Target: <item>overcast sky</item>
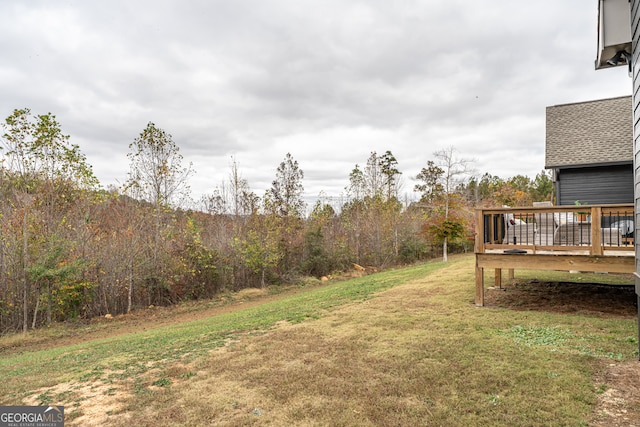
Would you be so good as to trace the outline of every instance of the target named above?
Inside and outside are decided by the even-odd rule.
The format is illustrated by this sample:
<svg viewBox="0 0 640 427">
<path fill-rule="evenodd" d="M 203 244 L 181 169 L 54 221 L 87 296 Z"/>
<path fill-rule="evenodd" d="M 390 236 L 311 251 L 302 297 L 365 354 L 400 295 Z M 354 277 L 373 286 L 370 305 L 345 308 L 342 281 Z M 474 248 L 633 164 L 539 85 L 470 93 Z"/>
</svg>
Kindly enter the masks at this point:
<svg viewBox="0 0 640 427">
<path fill-rule="evenodd" d="M 453 146 L 462 157 L 473 158 L 479 176 L 486 172 L 505 178 L 520 174 L 533 177 L 544 168 L 545 106 L 630 95 L 632 84 L 625 67 L 595 71 L 598 0 L 224 0 L 189 0 L 31 1 L 1 0 L 0 5 L 0 119 L 6 118 L 16 108 L 29 107 L 34 114 L 55 113 L 64 131 L 87 157 L 103 186 L 123 184 L 127 178 L 129 145 L 151 121 L 172 135 L 186 163 L 192 162 L 196 173 L 190 183 L 194 199 L 211 192 L 228 176 L 232 155 L 252 189 L 261 197 L 274 179 L 276 168 L 289 151 L 305 173 L 303 184 L 309 201 L 323 192 L 333 197 L 342 194 L 354 165 L 363 166 L 372 151 L 382 154 L 389 149 L 396 156 L 406 192 L 414 188 L 414 177 L 438 149 Z"/>
</svg>

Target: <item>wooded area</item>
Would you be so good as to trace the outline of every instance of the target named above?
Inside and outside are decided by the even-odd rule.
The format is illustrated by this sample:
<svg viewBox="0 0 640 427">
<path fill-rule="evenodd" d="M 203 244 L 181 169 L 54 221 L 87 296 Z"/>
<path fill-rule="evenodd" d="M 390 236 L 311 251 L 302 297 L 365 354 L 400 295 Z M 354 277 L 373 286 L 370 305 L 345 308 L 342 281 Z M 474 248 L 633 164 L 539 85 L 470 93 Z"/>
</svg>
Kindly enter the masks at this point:
<svg viewBox="0 0 640 427">
<path fill-rule="evenodd" d="M 521 175 L 506 180 L 487 174 L 475 179 L 468 168 L 469 160 L 458 158 L 454 148 L 437 152 L 416 177 L 416 190 L 422 194 L 420 202 L 404 203 L 400 200 L 400 170 L 391 150 L 379 155 L 373 151 L 362 169 L 357 164 L 348 175 L 349 183 L 340 207 L 319 199 L 309 211 L 303 201 L 303 170 L 289 153 L 277 168 L 272 186 L 262 197 L 254 194 L 234 160 L 227 180 L 199 201 L 200 209 L 185 209 L 183 201 L 189 196 L 188 180 L 193 171 L 185 165 L 172 136 L 150 123 L 130 145 L 130 179 L 120 188 L 102 189 L 79 147 L 70 143 L 53 114 L 33 116 L 28 109 L 19 109 L 4 121 L 2 141 L 2 166 L 0 172 L 0 334 L 34 328 L 53 322 L 128 312 L 137 307 L 172 304 L 182 300 L 212 297 L 221 292 L 295 281 L 304 276 L 320 277 L 359 266 L 383 268 L 444 255 L 449 251 L 467 251 L 473 247 L 473 209 L 478 206 L 524 205 L 553 197 L 550 177 L 543 171 L 533 179 Z"/>
</svg>

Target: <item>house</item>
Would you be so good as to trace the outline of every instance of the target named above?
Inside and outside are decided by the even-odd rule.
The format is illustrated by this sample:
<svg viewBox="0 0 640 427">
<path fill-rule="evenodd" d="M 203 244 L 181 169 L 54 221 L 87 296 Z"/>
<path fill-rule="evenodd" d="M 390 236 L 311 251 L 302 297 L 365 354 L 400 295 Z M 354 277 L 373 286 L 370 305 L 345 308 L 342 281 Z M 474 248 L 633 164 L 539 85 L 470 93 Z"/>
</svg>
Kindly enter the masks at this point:
<svg viewBox="0 0 640 427">
<path fill-rule="evenodd" d="M 555 206 L 541 206 L 514 208 L 476 209 L 476 235 L 474 251 L 476 255 L 476 305 L 484 305 L 484 270 L 495 269 L 494 279 L 497 287 L 501 284 L 502 270 L 507 268 L 511 276 L 514 269 L 528 269 L 634 273 L 638 305 L 639 345 L 640 350 L 640 242 L 638 238 L 640 226 L 640 62 L 640 0 L 599 0 L 598 45 L 596 69 L 624 66 L 630 68 L 632 96 L 548 107 L 547 112 L 547 143 L 545 168 L 553 170 L 558 202 Z M 503 240 L 499 231 L 504 218 L 520 219 L 519 227 Z M 536 237 L 543 233 L 553 235 L 553 239 Z M 578 200 L 591 206 L 572 206 Z M 552 224 L 552 232 L 540 231 Z"/>
<path fill-rule="evenodd" d="M 545 168 L 552 170 L 557 205 L 573 205 L 577 201 L 583 204 L 605 204 L 634 203 L 633 143 L 632 106 L 631 95 L 607 99 L 552 106 L 546 108 L 546 141 Z"/>
</svg>

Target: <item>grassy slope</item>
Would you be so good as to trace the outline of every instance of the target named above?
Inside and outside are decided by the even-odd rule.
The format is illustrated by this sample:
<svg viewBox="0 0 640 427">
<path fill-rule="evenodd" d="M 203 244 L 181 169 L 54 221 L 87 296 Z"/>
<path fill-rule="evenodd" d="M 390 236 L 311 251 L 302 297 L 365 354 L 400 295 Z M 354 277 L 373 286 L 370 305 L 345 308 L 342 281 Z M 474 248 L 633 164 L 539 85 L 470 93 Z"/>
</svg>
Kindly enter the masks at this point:
<svg viewBox="0 0 640 427">
<path fill-rule="evenodd" d="M 432 264 L 390 271 L 333 285 L 255 307 L 202 320 L 149 330 L 144 332 L 48 350 L 6 355 L 0 362 L 2 404 L 18 404 L 24 402 L 66 404 L 70 424 L 88 424 L 87 414 L 95 424 L 128 425 L 134 415 L 136 425 L 158 425 L 158 421 L 178 425 L 471 425 L 585 425 L 591 417 L 597 391 L 591 376 L 600 364 L 635 358 L 635 321 L 631 319 L 607 319 L 577 315 L 474 308 L 473 259 L 469 257 L 446 264 Z M 88 409 L 97 394 L 104 407 L 111 407 L 109 416 Z M 95 386 L 92 398 L 79 385 L 87 382 Z"/>
</svg>

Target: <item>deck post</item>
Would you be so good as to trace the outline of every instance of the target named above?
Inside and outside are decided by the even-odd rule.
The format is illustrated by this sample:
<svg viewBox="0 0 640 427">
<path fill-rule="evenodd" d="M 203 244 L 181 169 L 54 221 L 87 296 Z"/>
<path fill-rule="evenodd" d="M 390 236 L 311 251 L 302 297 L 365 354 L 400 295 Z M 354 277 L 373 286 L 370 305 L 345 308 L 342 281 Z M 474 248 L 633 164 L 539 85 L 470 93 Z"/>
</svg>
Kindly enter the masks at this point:
<svg viewBox="0 0 640 427">
<path fill-rule="evenodd" d="M 511 268 L 511 269 L 508 270 L 508 277 L 509 281 L 513 281 L 515 277 L 515 270 Z"/>
<path fill-rule="evenodd" d="M 484 268 L 478 267 L 477 258 L 476 258 L 476 289 L 475 304 L 478 308 L 484 306 Z"/>
<path fill-rule="evenodd" d="M 479 307 L 484 306 L 484 268 L 479 267 L 478 262 L 478 254 L 485 252 L 484 241 L 485 232 L 484 227 L 484 217 L 481 209 L 476 209 L 476 220 L 475 243 L 474 248 L 476 260 L 475 272 L 476 288 L 475 305 Z"/>
<path fill-rule="evenodd" d="M 591 210 L 591 228 L 590 232 L 591 236 L 591 255 L 603 255 L 601 223 L 602 213 L 602 209 L 599 207 L 593 207 Z"/>
<path fill-rule="evenodd" d="M 494 274 L 494 286 L 500 288 L 501 288 L 502 284 L 502 269 L 500 268 L 496 268 Z"/>
</svg>

